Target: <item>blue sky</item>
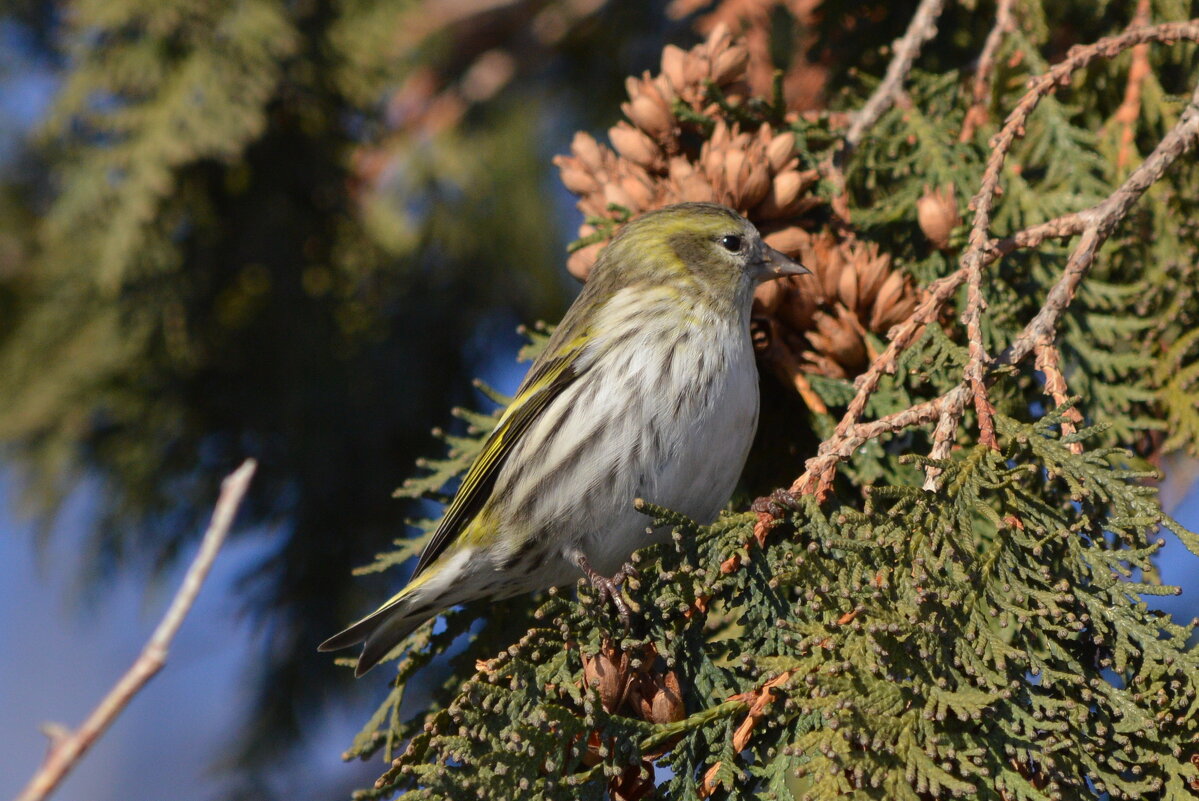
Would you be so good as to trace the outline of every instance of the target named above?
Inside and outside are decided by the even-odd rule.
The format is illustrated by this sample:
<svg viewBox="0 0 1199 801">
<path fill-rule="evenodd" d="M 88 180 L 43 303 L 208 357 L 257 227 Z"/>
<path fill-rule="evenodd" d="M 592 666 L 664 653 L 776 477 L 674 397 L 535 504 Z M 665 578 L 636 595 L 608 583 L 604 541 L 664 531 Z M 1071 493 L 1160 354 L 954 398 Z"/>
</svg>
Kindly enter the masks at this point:
<svg viewBox="0 0 1199 801">
<path fill-rule="evenodd" d="M 102 591 L 84 596 L 78 589 L 80 544 L 88 527 L 94 489 L 86 485 L 74 494 L 46 548 L 37 548 L 29 526 L 13 518 L 14 488 L 8 476 L 0 479 L 0 639 L 5 645 L 0 652 L 0 754 L 0 799 L 15 796 L 44 756 L 46 740 L 38 728 L 48 720 L 75 727 L 133 661 L 167 606 L 187 564 L 180 564 L 152 586 L 138 571 L 119 575 Z M 250 700 L 243 690 L 244 669 L 256 652 L 254 632 L 240 618 L 233 588 L 238 576 L 269 552 L 272 538 L 267 532 L 252 532 L 227 543 L 171 650 L 166 668 L 147 685 L 55 795 L 61 801 L 128 801 L 132 798 L 200 801 L 217 797 L 223 787 L 212 772 Z M 294 797 L 347 798 L 351 788 L 369 785 L 379 772 L 379 765 L 343 764 L 338 757 L 368 713 L 361 705 L 346 708 L 314 729 L 302 750 L 303 766 L 289 765 L 271 778 L 274 788 Z M 332 794 L 311 792 L 324 787 Z"/>
</svg>

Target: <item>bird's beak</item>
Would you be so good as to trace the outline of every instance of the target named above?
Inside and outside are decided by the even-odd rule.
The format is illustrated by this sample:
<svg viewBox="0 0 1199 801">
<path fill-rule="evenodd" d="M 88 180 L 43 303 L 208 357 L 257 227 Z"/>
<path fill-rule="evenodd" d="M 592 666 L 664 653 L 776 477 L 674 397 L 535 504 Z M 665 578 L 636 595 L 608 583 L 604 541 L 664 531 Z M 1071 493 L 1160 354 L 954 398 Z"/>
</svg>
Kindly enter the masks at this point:
<svg viewBox="0 0 1199 801">
<path fill-rule="evenodd" d="M 797 276 L 811 274 L 810 270 L 772 247 L 763 244 L 762 256 L 755 266 L 756 277 L 759 282 L 763 282 L 789 276 Z"/>
</svg>

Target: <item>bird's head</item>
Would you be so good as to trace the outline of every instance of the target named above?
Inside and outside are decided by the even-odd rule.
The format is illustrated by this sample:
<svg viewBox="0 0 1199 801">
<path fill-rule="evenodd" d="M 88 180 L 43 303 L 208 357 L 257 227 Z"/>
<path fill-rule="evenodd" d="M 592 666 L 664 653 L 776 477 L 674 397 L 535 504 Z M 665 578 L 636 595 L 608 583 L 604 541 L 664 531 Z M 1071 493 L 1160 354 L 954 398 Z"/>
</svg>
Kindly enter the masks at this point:
<svg viewBox="0 0 1199 801">
<path fill-rule="evenodd" d="M 628 223 L 601 254 L 592 277 L 608 272 L 616 284 L 625 285 L 641 282 L 693 285 L 713 297 L 747 302 L 757 284 L 785 276 L 809 274 L 810 270 L 765 243 L 755 226 L 745 218 L 725 206 L 709 203 L 682 203 L 651 211 Z"/>
</svg>

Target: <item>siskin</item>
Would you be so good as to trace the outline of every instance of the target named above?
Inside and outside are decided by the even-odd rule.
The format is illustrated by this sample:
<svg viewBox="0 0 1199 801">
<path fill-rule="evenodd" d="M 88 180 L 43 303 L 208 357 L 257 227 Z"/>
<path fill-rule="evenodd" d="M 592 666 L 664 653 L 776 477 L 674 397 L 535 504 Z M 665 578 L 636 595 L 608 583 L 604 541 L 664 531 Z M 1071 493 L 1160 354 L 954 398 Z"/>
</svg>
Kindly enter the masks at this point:
<svg viewBox="0 0 1199 801">
<path fill-rule="evenodd" d="M 410 583 L 373 613 L 322 643 L 319 650 L 328 651 L 365 643 L 355 673 L 361 677 L 424 620 L 449 607 L 481 598 L 498 598 L 569 583 L 584 575 L 628 617 L 617 587 L 626 570 L 620 568 L 634 550 L 666 538 L 667 530 L 649 533 L 633 499 L 642 498 L 705 523 L 712 521 L 731 496 L 756 430 L 759 406 L 757 373 L 749 332 L 752 297 L 758 283 L 783 276 L 807 274 L 808 270 L 765 244 L 753 224 L 725 206 L 686 202 L 650 212 L 625 225 L 600 255 L 589 279 L 491 433 L 422 554 Z"/>
</svg>

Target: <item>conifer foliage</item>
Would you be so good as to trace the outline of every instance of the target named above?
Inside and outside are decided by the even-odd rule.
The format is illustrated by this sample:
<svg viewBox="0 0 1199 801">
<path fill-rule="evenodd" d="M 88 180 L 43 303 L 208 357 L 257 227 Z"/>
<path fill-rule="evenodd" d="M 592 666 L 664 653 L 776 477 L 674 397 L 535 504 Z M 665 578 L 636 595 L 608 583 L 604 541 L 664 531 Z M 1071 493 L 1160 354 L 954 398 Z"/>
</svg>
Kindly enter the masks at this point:
<svg viewBox="0 0 1199 801">
<path fill-rule="evenodd" d="M 805 300 L 803 279 L 758 298 L 755 332 L 771 391 L 792 404 L 769 436 L 815 432 L 821 446 L 790 461 L 790 485 L 703 528 L 669 510 L 642 503 L 647 523 L 673 526 L 673 543 L 638 553 L 639 578 L 627 591 L 640 612 L 631 633 L 583 587 L 512 601 L 472 629 L 477 609 L 456 610 L 418 630 L 399 654 L 391 691 L 346 756 L 384 755 L 390 767 L 360 798 L 569 798 L 1188 799 L 1199 789 L 1199 656 L 1189 644 L 1195 627 L 1150 609 L 1147 599 L 1179 591 L 1154 580 L 1163 527 L 1199 554 L 1199 539 L 1162 512 L 1151 466 L 1164 452 L 1199 450 L 1195 206 L 1199 183 L 1191 151 L 1199 138 L 1199 25 L 1180 3 L 1142 1 L 1134 8 L 999 0 L 997 7 L 926 0 L 905 15 L 883 59 L 858 47 L 863 69 L 819 42 L 840 43 L 874 11 L 853 4 L 727 0 L 671 4 L 708 35 L 695 49 L 666 48 L 659 73 L 630 79 L 626 118 L 610 130 L 611 149 L 582 134 L 558 166 L 587 216 L 570 268 L 582 278 L 599 245 L 631 214 L 676 200 L 722 200 L 750 215 L 778 246 L 812 261 L 821 286 Z M 462 412 L 469 429 L 400 492 L 435 498 L 467 465 L 497 416 Z M 399 566 L 420 547 L 405 540 L 368 570 Z M 431 697 L 415 705 L 405 691 L 432 679 Z M 788 57 L 779 37 L 805 46 Z"/>
</svg>

